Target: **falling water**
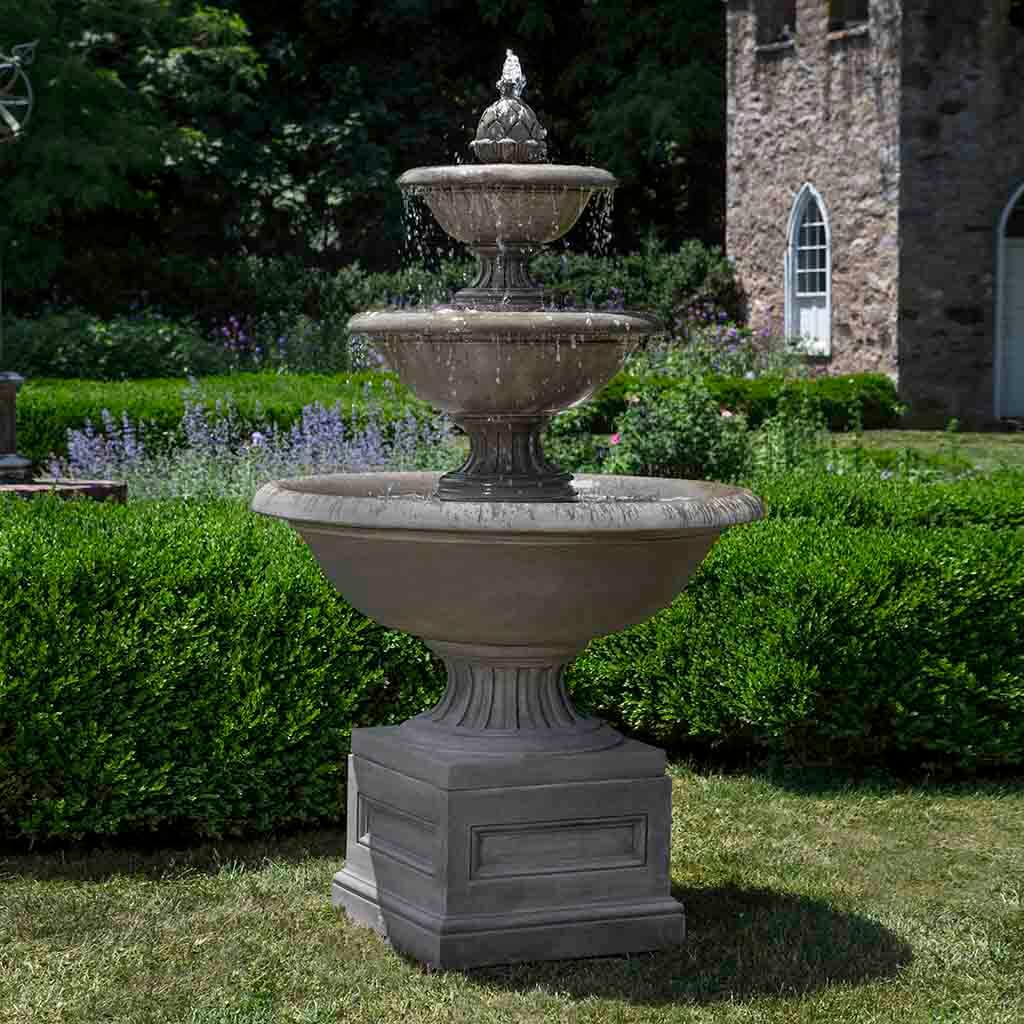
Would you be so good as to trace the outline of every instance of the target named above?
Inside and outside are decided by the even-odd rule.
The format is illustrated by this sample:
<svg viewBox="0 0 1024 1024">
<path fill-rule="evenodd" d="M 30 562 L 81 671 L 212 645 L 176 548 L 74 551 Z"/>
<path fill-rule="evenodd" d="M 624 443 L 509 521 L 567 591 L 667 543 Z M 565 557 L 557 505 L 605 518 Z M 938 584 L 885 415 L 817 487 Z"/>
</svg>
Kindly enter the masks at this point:
<svg viewBox="0 0 1024 1024">
<path fill-rule="evenodd" d="M 403 264 L 407 266 L 417 262 L 426 265 L 429 247 L 428 234 L 433 222 L 431 217 L 426 216 L 427 210 L 425 201 L 419 190 L 410 189 L 403 191 L 403 223 L 405 243 L 403 255 Z"/>
<path fill-rule="evenodd" d="M 588 238 L 591 250 L 596 257 L 607 257 L 611 251 L 613 235 L 612 228 L 612 220 L 614 200 L 614 191 L 609 188 L 595 192 L 590 203 L 590 215 L 588 225 Z"/>
</svg>

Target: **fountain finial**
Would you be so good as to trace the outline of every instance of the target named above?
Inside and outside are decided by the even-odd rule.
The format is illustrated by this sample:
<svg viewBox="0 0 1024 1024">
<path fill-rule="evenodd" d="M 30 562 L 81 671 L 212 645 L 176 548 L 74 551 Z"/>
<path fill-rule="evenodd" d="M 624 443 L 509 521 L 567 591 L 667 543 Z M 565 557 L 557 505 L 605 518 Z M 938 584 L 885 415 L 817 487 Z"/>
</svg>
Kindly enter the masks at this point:
<svg viewBox="0 0 1024 1024">
<path fill-rule="evenodd" d="M 475 140 L 469 144 L 481 163 L 529 163 L 547 160 L 546 131 L 540 124 L 534 112 L 521 98 L 526 82 L 519 59 L 511 49 L 507 49 L 501 76 L 496 84 L 500 94 L 499 100 L 486 109 L 480 120 Z"/>
<path fill-rule="evenodd" d="M 519 59 L 511 49 L 507 49 L 501 77 L 496 85 L 503 97 L 513 97 L 519 100 L 526 84 L 526 79 L 523 73 Z"/>
</svg>

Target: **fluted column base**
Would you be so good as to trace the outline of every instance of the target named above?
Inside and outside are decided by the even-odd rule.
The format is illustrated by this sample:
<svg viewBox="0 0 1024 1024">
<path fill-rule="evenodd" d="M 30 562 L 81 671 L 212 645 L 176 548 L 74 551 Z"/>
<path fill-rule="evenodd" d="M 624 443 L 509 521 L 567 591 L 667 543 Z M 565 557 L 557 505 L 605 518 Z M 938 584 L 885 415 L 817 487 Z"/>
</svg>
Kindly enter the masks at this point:
<svg viewBox="0 0 1024 1024">
<path fill-rule="evenodd" d="M 535 310 L 542 309 L 543 295 L 541 286 L 534 281 L 528 270 L 528 261 L 536 247 L 509 243 L 504 246 L 475 246 L 474 250 L 478 263 L 476 277 L 470 285 L 455 294 L 454 303 L 459 306 L 484 309 Z"/>
<path fill-rule="evenodd" d="M 519 501 L 570 502 L 579 500 L 577 493 L 571 485 L 573 475 L 546 461 L 539 436 L 551 417 L 544 415 L 516 415 L 478 416 L 458 415 L 454 420 L 469 436 L 471 449 L 468 459 L 459 469 L 443 475 L 439 481 L 438 496 L 445 501 Z"/>
<path fill-rule="evenodd" d="M 410 742 L 437 750 L 494 753 L 564 753 L 605 750 L 623 743 L 623 737 L 601 720 L 581 714 L 572 703 L 563 683 L 563 667 L 579 653 L 577 649 L 459 644 L 427 640 L 427 644 L 444 660 L 448 673 L 447 690 L 437 706 L 403 723 L 400 729 Z"/>
</svg>

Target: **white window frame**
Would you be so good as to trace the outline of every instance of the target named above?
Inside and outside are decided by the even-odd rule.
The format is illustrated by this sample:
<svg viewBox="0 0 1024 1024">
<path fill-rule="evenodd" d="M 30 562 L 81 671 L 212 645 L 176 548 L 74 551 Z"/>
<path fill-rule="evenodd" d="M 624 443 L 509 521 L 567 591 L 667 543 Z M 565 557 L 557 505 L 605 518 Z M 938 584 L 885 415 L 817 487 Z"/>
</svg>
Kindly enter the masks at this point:
<svg viewBox="0 0 1024 1024">
<path fill-rule="evenodd" d="M 832 273 L 832 247 L 831 220 L 826 204 L 818 191 L 809 183 L 805 183 L 798 192 L 793 202 L 787 227 L 784 274 L 785 286 L 785 334 L 808 355 L 827 356 L 831 355 Z M 812 198 L 819 210 L 825 227 L 825 268 L 826 288 L 824 294 L 828 329 L 825 338 L 806 339 L 798 337 L 799 319 L 797 312 L 797 279 L 799 232 L 805 210 Z"/>
<path fill-rule="evenodd" d="M 1009 219 L 1017 204 L 1024 201 L 1024 182 L 1021 182 L 1014 190 L 1001 212 L 996 233 L 996 267 L 994 357 L 993 362 L 993 406 L 995 418 L 1001 418 L 1006 415 L 1005 404 L 1005 383 L 1008 340 L 1005 336 L 1004 321 L 1005 312 L 1006 272 L 1005 258 L 1006 232 Z"/>
</svg>

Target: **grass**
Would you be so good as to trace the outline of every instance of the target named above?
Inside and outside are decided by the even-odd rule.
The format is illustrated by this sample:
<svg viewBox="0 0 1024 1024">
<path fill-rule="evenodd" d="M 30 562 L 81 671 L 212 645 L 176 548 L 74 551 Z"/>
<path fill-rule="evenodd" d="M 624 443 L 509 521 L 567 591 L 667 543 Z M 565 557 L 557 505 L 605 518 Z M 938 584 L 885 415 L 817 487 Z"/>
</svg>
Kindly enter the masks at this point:
<svg viewBox="0 0 1024 1024">
<path fill-rule="evenodd" d="M 274 841 L 233 841 L 177 850 L 44 853 L 0 858 L 0 1022 L 187 1022 L 193 1024 L 452 1022 L 707 1022 L 883 1024 L 1011 1024 L 1024 1016 L 1024 786 L 1003 784 L 907 787 L 834 783 L 826 777 L 723 776 L 676 768 L 674 772 L 673 886 L 688 908 L 688 940 L 680 949 L 618 958 L 486 968 L 464 973 L 429 972 L 397 955 L 371 932 L 352 926 L 329 906 L 328 881 L 343 857 L 344 835 L 339 829 L 306 833 Z"/>
<path fill-rule="evenodd" d="M 993 432 L 955 432 L 936 430 L 893 430 L 867 430 L 859 434 L 832 434 L 832 440 L 839 448 L 852 447 L 860 444 L 868 452 L 886 451 L 897 453 L 905 450 L 928 461 L 945 462 L 957 461 L 966 463 L 976 469 L 985 472 L 1004 467 L 1024 467 L 1024 432 L 997 433 Z"/>
<path fill-rule="evenodd" d="M 958 432 L 935 430 L 886 429 L 846 433 L 840 432 L 828 434 L 828 441 L 840 449 L 862 448 L 867 455 L 882 466 L 896 463 L 902 454 L 907 453 L 912 463 L 939 469 L 961 470 L 970 469 L 987 472 L 1002 468 L 1024 468 L 1024 432 Z M 606 445 L 609 434 L 592 434 L 594 442 Z"/>
</svg>

